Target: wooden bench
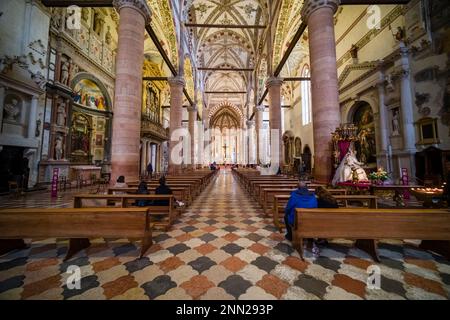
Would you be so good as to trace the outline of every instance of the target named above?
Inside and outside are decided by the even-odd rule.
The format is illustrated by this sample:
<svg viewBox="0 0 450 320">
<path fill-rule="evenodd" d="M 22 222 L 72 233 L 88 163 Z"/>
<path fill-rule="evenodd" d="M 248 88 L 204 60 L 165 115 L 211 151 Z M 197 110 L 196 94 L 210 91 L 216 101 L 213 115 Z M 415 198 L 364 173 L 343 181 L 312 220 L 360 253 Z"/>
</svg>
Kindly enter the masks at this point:
<svg viewBox="0 0 450 320">
<path fill-rule="evenodd" d="M 0 209 L 0 255 L 15 249 L 22 249 L 26 247 L 23 239 L 52 238 L 69 238 L 69 247 L 64 260 L 68 260 L 79 251 L 90 246 L 89 238 L 134 238 L 142 240 L 140 254 L 141 258 L 152 244 L 152 226 L 149 222 L 148 209 L 143 208 L 24 208 L 19 209 Z"/>
<path fill-rule="evenodd" d="M 435 209 L 396 209 L 340 208 L 338 209 L 297 209 L 293 229 L 293 245 L 303 259 L 303 238 L 334 238 L 355 239 L 355 246 L 371 255 L 375 261 L 379 261 L 376 241 L 382 239 L 415 239 L 422 240 L 420 248 L 442 254 L 446 259 L 450 259 L 450 211 Z"/>
<path fill-rule="evenodd" d="M 105 201 L 105 205 L 96 205 L 93 207 L 103 207 L 107 206 L 109 202 L 119 203 L 121 208 L 127 208 L 134 205 L 137 200 L 152 201 L 158 200 L 169 201 L 169 205 L 165 206 L 149 206 L 143 207 L 147 209 L 151 221 L 155 227 L 163 227 L 165 231 L 168 231 L 175 220 L 174 199 L 174 195 L 163 195 L 119 194 L 110 195 L 104 194 L 78 194 L 74 196 L 74 208 L 78 208 L 87 207 L 83 205 L 83 200 L 90 200 Z M 160 219 L 165 217 L 168 219 L 162 220 Z M 158 220 L 154 218 L 158 216 Z"/>
<path fill-rule="evenodd" d="M 260 203 L 263 207 L 264 214 L 268 217 L 269 212 L 272 212 L 274 201 L 274 195 L 290 195 L 292 191 L 296 191 L 296 188 L 289 188 L 279 187 L 277 188 L 263 188 L 261 194 Z M 346 189 L 325 189 L 334 196 L 341 195 L 346 195 Z M 314 192 L 315 189 L 308 188 L 309 191 Z"/>
<path fill-rule="evenodd" d="M 273 216 L 273 221 L 275 226 L 282 232 L 283 228 L 285 228 L 284 222 L 284 218 L 285 208 L 290 196 L 286 194 L 278 194 L 274 196 L 274 202 L 272 210 Z M 376 196 L 368 195 L 332 195 L 337 200 L 338 204 L 340 203 L 344 203 L 344 207 L 348 207 L 348 202 L 353 201 L 357 201 L 366 202 L 369 208 L 378 209 L 377 200 L 378 199 Z"/>
<path fill-rule="evenodd" d="M 175 198 L 176 199 L 182 201 L 188 206 L 190 203 L 189 190 L 188 188 L 180 187 L 172 187 L 171 189 Z M 107 193 L 108 194 L 119 194 L 123 193 L 128 194 L 137 194 L 139 188 L 135 187 L 121 188 L 116 188 L 112 187 L 114 188 L 108 188 Z M 150 194 L 154 194 L 156 188 L 152 187 L 148 189 L 148 190 Z"/>
</svg>

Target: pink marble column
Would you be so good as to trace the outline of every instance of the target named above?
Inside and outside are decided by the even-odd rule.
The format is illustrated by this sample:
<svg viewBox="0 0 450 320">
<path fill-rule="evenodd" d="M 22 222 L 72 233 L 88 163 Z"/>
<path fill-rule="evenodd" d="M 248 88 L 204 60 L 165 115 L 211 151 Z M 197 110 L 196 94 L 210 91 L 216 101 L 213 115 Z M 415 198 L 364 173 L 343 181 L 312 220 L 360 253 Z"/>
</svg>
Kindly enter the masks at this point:
<svg viewBox="0 0 450 320">
<path fill-rule="evenodd" d="M 116 60 L 116 74 L 114 108 L 112 143 L 112 182 L 114 182 L 118 176 L 124 175 L 127 181 L 136 180 L 139 176 L 140 150 L 140 127 L 142 96 L 142 72 L 144 57 L 144 37 L 145 27 L 150 21 L 150 11 L 145 0 L 118 0 L 113 2 L 120 15 L 118 34 L 118 48 Z"/>
<path fill-rule="evenodd" d="M 258 105 L 260 106 L 256 106 L 255 115 L 255 125 L 256 133 L 257 161 L 258 164 L 261 164 L 262 160 L 262 153 L 261 155 L 262 149 L 263 149 L 261 143 L 262 143 L 262 139 L 263 119 L 263 113 L 265 109 L 265 105 Z"/>
<path fill-rule="evenodd" d="M 188 122 L 190 138 L 191 139 L 190 144 L 190 159 L 191 163 L 190 166 L 193 170 L 194 169 L 196 168 L 195 149 L 196 138 L 195 136 L 196 130 L 195 130 L 197 115 L 197 108 L 195 105 L 188 107 L 188 109 L 189 117 Z"/>
<path fill-rule="evenodd" d="M 270 139 L 271 151 L 271 162 L 274 166 L 277 161 L 279 166 L 283 166 L 282 145 L 282 139 L 281 112 L 281 86 L 283 82 L 280 78 L 271 77 L 267 80 L 266 85 L 268 89 L 269 99 L 269 107 L 270 129 L 269 135 Z M 278 144 L 271 140 L 274 138 L 275 133 L 277 138 Z M 278 130 L 274 131 L 271 130 Z"/>
<path fill-rule="evenodd" d="M 170 124 L 169 139 L 172 140 L 172 134 L 178 129 L 182 128 L 183 100 L 183 89 L 185 85 L 185 80 L 181 77 L 173 77 L 168 80 L 170 88 Z M 181 165 L 177 163 L 172 156 L 172 151 L 178 144 L 183 142 L 173 141 L 169 141 L 169 166 L 168 170 L 169 174 L 175 174 L 180 173 L 181 169 Z"/>
<path fill-rule="evenodd" d="M 313 123 L 314 151 L 314 176 L 316 180 L 323 181 L 330 181 L 332 172 L 331 134 L 340 124 L 340 117 L 338 87 L 336 56 L 334 25 L 334 16 L 339 4 L 339 0 L 307 0 L 304 5 L 301 12 L 302 18 L 308 25 L 310 54 L 311 76 L 312 113 Z"/>
</svg>

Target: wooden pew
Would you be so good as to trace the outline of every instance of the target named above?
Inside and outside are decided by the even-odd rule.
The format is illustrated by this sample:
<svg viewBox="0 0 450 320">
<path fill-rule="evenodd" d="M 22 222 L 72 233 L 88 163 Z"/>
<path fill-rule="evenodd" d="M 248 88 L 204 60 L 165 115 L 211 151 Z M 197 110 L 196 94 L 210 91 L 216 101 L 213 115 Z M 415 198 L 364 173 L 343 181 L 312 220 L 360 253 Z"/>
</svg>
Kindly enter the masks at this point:
<svg viewBox="0 0 450 320">
<path fill-rule="evenodd" d="M 176 199 L 185 202 L 185 203 L 187 207 L 190 203 L 190 199 L 188 195 L 188 191 L 189 192 L 188 188 L 180 187 L 172 187 L 171 189 L 175 198 Z M 127 188 L 108 188 L 107 193 L 108 194 L 121 194 L 119 193 L 137 194 L 138 189 L 136 188 L 138 187 L 129 187 Z M 153 187 L 148 189 L 148 190 L 150 194 L 154 194 L 156 188 L 153 188 Z"/>
<path fill-rule="evenodd" d="M 193 201 L 195 196 L 197 195 L 198 191 L 199 190 L 195 191 L 195 187 L 192 184 L 188 183 L 167 183 L 167 187 L 168 185 L 171 189 L 174 188 L 185 188 L 186 190 L 186 196 L 188 200 L 188 202 L 190 205 Z M 154 189 L 159 186 L 158 182 L 149 181 L 151 182 L 147 182 L 147 187 L 150 189 Z M 128 187 L 133 188 L 137 188 L 139 184 L 140 183 L 136 183 L 132 182 L 128 183 Z"/>
<path fill-rule="evenodd" d="M 263 207 L 264 213 L 267 216 L 272 210 L 274 202 L 274 196 L 278 194 L 279 195 L 290 195 L 292 191 L 296 191 L 296 188 L 288 188 L 281 187 L 277 188 L 262 188 L 260 202 Z M 347 195 L 347 189 L 325 189 L 329 192 L 334 196 L 341 195 Z M 309 191 L 314 192 L 316 189 L 308 188 Z"/>
<path fill-rule="evenodd" d="M 23 239 L 50 238 L 69 238 L 69 247 L 64 260 L 68 260 L 79 251 L 90 246 L 89 238 L 132 238 L 141 239 L 142 243 L 139 257 L 141 258 L 152 244 L 152 226 L 149 222 L 148 209 L 144 208 L 29 208 L 22 208 L 18 209 L 0 209 L 0 255 L 15 249 L 21 249 L 27 246 Z"/>
<path fill-rule="evenodd" d="M 155 227 L 163 227 L 167 232 L 175 220 L 174 199 L 174 195 L 143 195 L 139 194 L 135 195 L 131 194 L 117 194 L 111 195 L 103 194 L 76 194 L 74 197 L 74 208 L 80 208 L 85 207 L 83 204 L 83 200 L 90 200 L 105 201 L 105 207 L 109 200 L 115 202 L 119 202 L 122 208 L 133 206 L 136 200 L 148 200 L 152 201 L 157 200 L 166 200 L 170 202 L 168 206 L 145 206 L 151 219 L 152 216 L 167 217 L 167 221 L 159 220 L 151 221 Z M 99 207 L 98 205 L 93 207 Z"/>
<path fill-rule="evenodd" d="M 282 232 L 283 228 L 285 228 L 284 222 L 284 218 L 285 208 L 288 201 L 290 197 L 290 193 L 288 194 L 280 194 L 274 195 L 274 202 L 272 211 L 273 215 L 273 221 L 275 226 Z M 332 195 L 339 203 L 344 203 L 344 206 L 348 208 L 348 201 L 356 201 L 367 202 L 369 208 L 378 209 L 377 201 L 378 197 L 371 195 Z"/>
<path fill-rule="evenodd" d="M 375 261 L 379 261 L 376 241 L 382 239 L 415 239 L 422 240 L 420 248 L 442 254 L 446 259 L 450 259 L 450 211 L 435 209 L 392 209 L 340 208 L 338 209 L 297 209 L 293 229 L 293 243 L 303 260 L 303 238 L 335 238 L 356 239 L 355 246 L 371 255 Z"/>
</svg>

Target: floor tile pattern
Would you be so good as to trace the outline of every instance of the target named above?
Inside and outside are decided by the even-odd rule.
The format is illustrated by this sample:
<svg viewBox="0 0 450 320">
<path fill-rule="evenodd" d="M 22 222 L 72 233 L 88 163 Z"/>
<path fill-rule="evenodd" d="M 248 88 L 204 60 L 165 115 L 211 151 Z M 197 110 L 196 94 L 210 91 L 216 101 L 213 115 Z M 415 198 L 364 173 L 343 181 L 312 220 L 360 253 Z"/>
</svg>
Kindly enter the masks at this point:
<svg viewBox="0 0 450 320">
<path fill-rule="evenodd" d="M 383 241 L 379 244 L 381 260 L 377 265 L 381 274 L 380 289 L 369 289 L 366 284 L 368 276 L 367 268 L 375 264 L 367 254 L 353 247 L 350 241 L 336 240 L 320 248 L 320 256 L 313 256 L 310 251 L 306 251 L 306 258 L 303 262 L 289 242 L 272 225 L 270 219 L 265 219 L 259 206 L 247 196 L 229 171 L 222 171 L 168 232 L 154 232 L 155 243 L 143 259 L 137 259 L 139 244 L 130 242 L 126 239 L 91 239 L 92 245 L 66 262 L 62 261 L 68 245 L 67 239 L 35 239 L 27 249 L 13 252 L 0 257 L 0 299 L 251 299 L 448 299 L 450 294 L 450 262 L 437 255 L 417 249 L 414 242 Z M 24 199 L 2 199 L 2 206 L 24 207 L 41 206 L 71 206 L 70 192 L 51 202 L 43 196 L 28 196 Z M 79 288 L 73 286 L 68 268 L 73 265 L 79 267 L 81 279 Z"/>
</svg>

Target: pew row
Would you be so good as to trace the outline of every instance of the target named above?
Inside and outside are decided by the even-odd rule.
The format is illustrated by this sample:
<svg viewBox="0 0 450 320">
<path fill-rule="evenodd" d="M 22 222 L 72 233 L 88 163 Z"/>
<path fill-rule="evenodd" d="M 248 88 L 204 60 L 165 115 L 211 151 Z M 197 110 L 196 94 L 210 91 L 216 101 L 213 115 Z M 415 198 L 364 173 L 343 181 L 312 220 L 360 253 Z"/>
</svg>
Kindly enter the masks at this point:
<svg viewBox="0 0 450 320">
<path fill-rule="evenodd" d="M 107 206 L 110 203 L 114 204 L 119 203 L 120 207 L 127 208 L 134 205 L 135 202 L 140 200 L 145 201 L 168 201 L 168 205 L 145 206 L 151 221 L 155 227 L 162 227 L 165 231 L 169 230 L 176 218 L 174 207 L 174 195 L 152 195 L 130 194 L 116 194 L 112 195 L 104 194 L 76 194 L 74 197 L 74 208 L 91 207 L 106 207 L 109 209 L 103 208 L 107 210 L 114 207 Z M 90 200 L 91 205 L 86 205 L 85 200 Z M 98 204 L 99 200 L 103 203 Z M 91 202 L 95 202 L 94 206 Z"/>
<path fill-rule="evenodd" d="M 368 253 L 375 261 L 380 262 L 377 250 L 377 240 L 384 239 L 395 239 L 399 240 L 410 239 L 422 240 L 420 248 L 437 253 L 450 260 L 450 211 L 434 209 L 399 209 L 341 208 L 339 209 L 296 209 L 295 221 L 293 228 L 293 245 L 303 260 L 303 241 L 307 238 L 333 238 L 354 239 L 356 247 Z"/>
<path fill-rule="evenodd" d="M 23 208 L 19 209 L 0 209 L 0 255 L 15 249 L 22 249 L 26 247 L 24 239 L 54 238 L 69 238 L 69 247 L 64 260 L 65 261 L 81 250 L 90 246 L 89 238 L 133 238 L 142 240 L 140 255 L 140 259 L 152 244 L 152 225 L 149 221 L 148 208 Z"/>
</svg>

